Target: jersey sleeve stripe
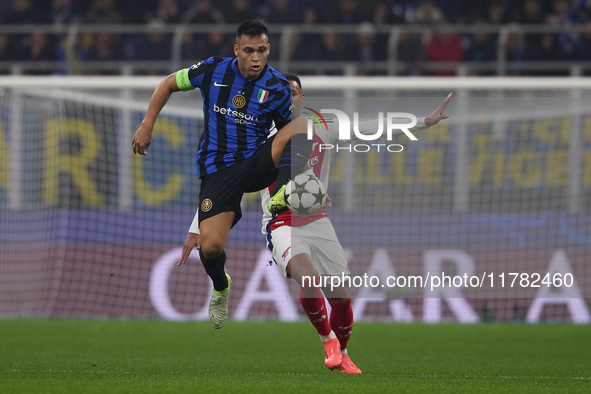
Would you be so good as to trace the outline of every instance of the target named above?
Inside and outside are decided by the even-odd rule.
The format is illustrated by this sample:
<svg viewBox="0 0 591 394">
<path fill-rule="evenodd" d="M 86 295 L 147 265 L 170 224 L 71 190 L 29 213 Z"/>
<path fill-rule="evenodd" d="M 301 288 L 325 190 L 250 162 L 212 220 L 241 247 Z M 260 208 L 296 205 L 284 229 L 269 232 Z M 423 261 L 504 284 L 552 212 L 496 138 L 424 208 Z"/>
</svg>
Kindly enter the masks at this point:
<svg viewBox="0 0 591 394">
<path fill-rule="evenodd" d="M 289 123 L 291 120 L 292 115 L 291 110 L 291 101 L 292 103 L 291 90 L 288 95 L 287 93 L 284 99 L 280 104 L 278 108 L 278 115 L 275 121 L 276 126 L 278 130 L 279 130 Z"/>
</svg>

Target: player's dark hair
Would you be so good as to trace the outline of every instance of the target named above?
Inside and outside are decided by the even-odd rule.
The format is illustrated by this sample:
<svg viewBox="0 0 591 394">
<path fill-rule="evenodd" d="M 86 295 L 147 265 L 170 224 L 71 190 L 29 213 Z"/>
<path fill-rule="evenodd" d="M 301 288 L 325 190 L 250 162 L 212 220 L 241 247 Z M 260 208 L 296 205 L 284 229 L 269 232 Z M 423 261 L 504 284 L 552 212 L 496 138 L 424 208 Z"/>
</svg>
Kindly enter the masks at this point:
<svg viewBox="0 0 591 394">
<path fill-rule="evenodd" d="M 236 34 L 237 39 L 243 35 L 253 38 L 259 37 L 263 35 L 268 36 L 268 30 L 266 26 L 260 21 L 256 20 L 247 20 L 240 25 L 237 29 Z"/>
<path fill-rule="evenodd" d="M 292 73 L 282 73 L 282 74 L 288 81 L 291 80 L 296 82 L 301 90 L 303 91 L 302 85 L 300 79 L 296 74 Z"/>
</svg>

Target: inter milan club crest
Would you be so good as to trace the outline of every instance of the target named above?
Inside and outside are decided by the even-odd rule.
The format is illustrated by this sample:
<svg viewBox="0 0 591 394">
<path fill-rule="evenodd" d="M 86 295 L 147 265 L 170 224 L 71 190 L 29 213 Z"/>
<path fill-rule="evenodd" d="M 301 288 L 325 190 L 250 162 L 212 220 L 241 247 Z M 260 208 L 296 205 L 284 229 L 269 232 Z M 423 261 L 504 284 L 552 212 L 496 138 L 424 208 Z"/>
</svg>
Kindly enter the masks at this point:
<svg viewBox="0 0 591 394">
<path fill-rule="evenodd" d="M 261 89 L 260 89 L 258 93 L 258 100 L 260 103 L 264 103 L 267 99 L 269 95 L 269 92 L 265 90 Z"/>
<path fill-rule="evenodd" d="M 232 100 L 232 104 L 237 108 L 242 108 L 246 104 L 246 100 L 244 96 L 243 96 L 240 91 Z"/>
<path fill-rule="evenodd" d="M 211 200 L 207 198 L 202 201 L 201 208 L 202 212 L 207 212 L 212 209 L 213 204 Z"/>
</svg>

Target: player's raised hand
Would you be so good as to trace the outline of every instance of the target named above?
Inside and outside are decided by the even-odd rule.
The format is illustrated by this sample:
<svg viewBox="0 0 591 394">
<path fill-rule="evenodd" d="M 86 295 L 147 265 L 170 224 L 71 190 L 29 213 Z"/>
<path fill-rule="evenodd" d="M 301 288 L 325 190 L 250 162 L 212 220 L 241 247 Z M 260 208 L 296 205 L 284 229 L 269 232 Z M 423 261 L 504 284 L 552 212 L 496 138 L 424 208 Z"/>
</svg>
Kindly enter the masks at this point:
<svg viewBox="0 0 591 394">
<path fill-rule="evenodd" d="M 429 116 L 425 118 L 425 124 L 428 126 L 432 126 L 437 124 L 441 120 L 449 118 L 449 114 L 444 113 L 446 107 L 451 100 L 453 94 L 451 91 L 448 95 L 434 112 Z"/>
<path fill-rule="evenodd" d="M 151 143 L 152 135 L 152 129 L 142 124 L 137 130 L 132 140 L 132 147 L 134 154 L 146 155 L 148 149 Z"/>
<path fill-rule="evenodd" d="M 177 264 L 177 266 L 184 264 L 188 259 L 193 248 L 200 249 L 200 234 L 193 233 L 189 232 L 186 237 L 183 247 L 181 256 Z"/>
</svg>

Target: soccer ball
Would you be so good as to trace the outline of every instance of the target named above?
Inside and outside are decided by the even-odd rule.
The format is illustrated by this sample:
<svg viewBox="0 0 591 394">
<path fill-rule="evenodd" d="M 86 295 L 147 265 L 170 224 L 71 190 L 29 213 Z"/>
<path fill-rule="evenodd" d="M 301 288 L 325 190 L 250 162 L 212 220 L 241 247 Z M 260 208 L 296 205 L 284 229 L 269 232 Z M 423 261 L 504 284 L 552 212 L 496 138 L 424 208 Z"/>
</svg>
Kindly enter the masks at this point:
<svg viewBox="0 0 591 394">
<path fill-rule="evenodd" d="M 284 194 L 287 205 L 292 212 L 301 216 L 309 216 L 315 214 L 325 205 L 326 199 L 326 189 L 320 180 L 313 174 L 311 170 L 297 175 L 287 183 Z"/>
</svg>

